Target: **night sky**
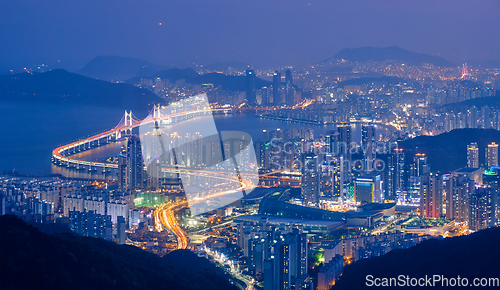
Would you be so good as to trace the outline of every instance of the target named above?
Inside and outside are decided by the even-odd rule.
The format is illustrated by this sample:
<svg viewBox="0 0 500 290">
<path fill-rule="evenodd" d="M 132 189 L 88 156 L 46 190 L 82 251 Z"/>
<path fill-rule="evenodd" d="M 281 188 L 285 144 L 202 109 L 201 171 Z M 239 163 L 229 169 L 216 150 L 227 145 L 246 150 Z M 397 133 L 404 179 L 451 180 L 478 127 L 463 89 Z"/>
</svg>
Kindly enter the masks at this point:
<svg viewBox="0 0 500 290">
<path fill-rule="evenodd" d="M 76 71 L 97 55 L 115 55 L 141 58 L 155 63 L 183 67 L 195 64 L 208 64 L 221 61 L 239 61 L 255 66 L 299 65 L 316 63 L 332 56 L 344 48 L 367 46 L 385 47 L 395 45 L 417 52 L 441 56 L 457 64 L 467 60 L 500 60 L 500 43 L 499 30 L 500 1 L 329 1 L 300 1 L 296 0 L 278 1 L 218 0 L 142 1 L 12 1 L 0 0 L 0 72 L 43 63 Z"/>
</svg>

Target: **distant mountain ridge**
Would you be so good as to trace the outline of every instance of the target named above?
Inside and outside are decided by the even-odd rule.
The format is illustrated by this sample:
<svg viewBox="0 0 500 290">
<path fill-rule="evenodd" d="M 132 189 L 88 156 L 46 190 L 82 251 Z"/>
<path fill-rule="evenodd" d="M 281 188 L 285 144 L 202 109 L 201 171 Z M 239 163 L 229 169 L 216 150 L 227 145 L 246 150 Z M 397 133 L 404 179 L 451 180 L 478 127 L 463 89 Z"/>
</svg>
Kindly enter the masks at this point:
<svg viewBox="0 0 500 290">
<path fill-rule="evenodd" d="M 409 64 L 414 64 L 416 65 L 426 63 L 441 67 L 450 67 L 455 65 L 442 57 L 441 57 L 418 53 L 413 52 L 396 46 L 392 46 L 383 48 L 367 46 L 365 47 L 350 49 L 352 48 L 345 48 L 331 58 L 323 62 L 337 59 L 338 60 L 344 59 L 353 62 L 361 62 L 374 61 L 381 62 L 391 60 L 398 61 Z"/>
<path fill-rule="evenodd" d="M 138 88 L 129 84 L 121 83 L 116 84 L 87 77 L 60 69 L 56 69 L 48 72 L 31 74 L 25 73 L 10 75 L 0 75 L 0 101 L 35 102 L 50 102 L 93 105 L 104 107 L 114 107 L 137 110 L 148 110 L 155 104 L 160 103 L 164 103 L 164 100 L 148 90 Z"/>
<path fill-rule="evenodd" d="M 148 76 L 157 72 L 168 68 L 168 67 L 151 63 L 140 59 L 127 57 L 113 56 L 98 56 L 87 63 L 83 68 L 78 71 L 79 74 L 99 79 L 107 79 L 119 81 L 138 76 Z"/>
<path fill-rule="evenodd" d="M 231 68 L 238 71 L 243 71 L 247 69 L 247 64 L 241 62 L 233 61 L 226 61 L 224 62 L 220 62 L 214 63 L 204 66 L 205 69 L 212 70 L 223 71 L 227 70 Z"/>
<path fill-rule="evenodd" d="M 183 79 L 188 83 L 195 84 L 213 84 L 215 87 L 220 86 L 225 90 L 236 91 L 246 91 L 246 81 L 245 76 L 238 76 L 215 73 L 199 74 L 193 69 L 189 68 L 183 69 L 175 68 L 158 72 L 148 77 L 144 77 L 142 78 L 154 80 L 157 78 L 170 80 L 171 83 Z M 271 82 L 257 78 L 255 84 L 257 89 L 261 88 L 265 86 L 270 86 Z M 137 77 L 127 80 L 127 83 L 134 84 L 140 83 L 140 77 Z"/>
</svg>

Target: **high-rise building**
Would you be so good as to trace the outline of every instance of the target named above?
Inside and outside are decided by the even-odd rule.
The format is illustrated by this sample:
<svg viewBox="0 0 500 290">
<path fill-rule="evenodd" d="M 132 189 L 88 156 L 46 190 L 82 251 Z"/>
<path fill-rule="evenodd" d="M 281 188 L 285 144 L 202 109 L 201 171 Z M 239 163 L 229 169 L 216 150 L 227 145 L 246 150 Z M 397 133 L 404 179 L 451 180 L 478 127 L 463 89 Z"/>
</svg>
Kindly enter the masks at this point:
<svg viewBox="0 0 500 290">
<path fill-rule="evenodd" d="M 285 74 L 285 91 L 286 101 L 286 105 L 290 107 L 294 105 L 294 98 L 293 79 L 292 72 L 289 70 L 287 70 Z"/>
<path fill-rule="evenodd" d="M 380 203 L 383 202 L 382 189 L 382 183 L 380 175 L 370 175 L 366 174 L 368 175 L 363 175 L 356 178 L 354 182 L 354 201 L 362 203 L 362 204 L 376 202 Z"/>
<path fill-rule="evenodd" d="M 334 155 L 342 157 L 342 179 L 343 183 L 342 188 L 342 197 L 350 196 L 347 194 L 349 185 L 352 181 L 351 174 L 352 169 L 351 162 L 351 125 L 348 123 L 340 123 L 337 127 L 337 131 L 338 135 L 333 135 L 332 145 L 331 150 Z"/>
<path fill-rule="evenodd" d="M 127 153 L 126 146 L 122 146 L 121 151 L 119 154 L 118 159 L 118 188 L 127 190 Z"/>
<path fill-rule="evenodd" d="M 421 153 L 417 153 L 414 157 L 412 166 L 410 166 L 409 175 L 408 191 L 411 197 L 414 198 L 418 197 L 420 193 L 421 176 L 429 172 L 429 166 L 427 163 L 427 158 L 425 154 Z"/>
<path fill-rule="evenodd" d="M 337 126 L 338 138 L 334 147 L 334 153 L 343 156 L 347 157 L 350 156 L 351 137 L 351 125 L 348 123 L 341 123 L 341 124 Z M 350 157 L 348 158 L 350 161 Z"/>
<path fill-rule="evenodd" d="M 161 166 L 160 157 L 152 159 L 146 170 L 147 182 L 147 188 L 154 191 L 159 189 L 160 188 L 159 179 L 161 170 Z"/>
<path fill-rule="evenodd" d="M 294 280 L 307 274 L 308 262 L 308 253 L 307 236 L 305 233 L 301 233 L 296 228 L 293 232 L 288 234 L 286 238 L 286 242 L 290 245 L 290 273 L 293 280 Z"/>
<path fill-rule="evenodd" d="M 338 141 L 335 140 L 337 140 L 339 135 L 338 132 L 330 132 L 326 134 L 325 139 L 325 152 L 330 154 L 334 154 L 337 155 L 335 148 L 336 145 Z"/>
<path fill-rule="evenodd" d="M 320 183 L 318 163 L 318 156 L 313 153 L 304 153 L 302 159 L 302 172 L 301 191 L 302 195 L 306 202 L 310 202 L 317 203 L 319 200 Z"/>
<path fill-rule="evenodd" d="M 281 74 L 277 71 L 275 71 L 273 75 L 273 100 L 272 104 L 276 106 L 276 105 L 280 105 L 284 102 L 282 102 L 281 87 Z"/>
<path fill-rule="evenodd" d="M 468 145 L 467 146 L 467 166 L 473 168 L 479 168 L 479 150 L 477 144 L 478 143 L 472 143 Z"/>
<path fill-rule="evenodd" d="M 435 218 L 441 218 L 443 210 L 442 202 L 443 192 L 443 179 L 440 173 L 430 173 L 422 176 L 422 180 L 420 196 L 420 214 L 422 217 Z"/>
<path fill-rule="evenodd" d="M 404 193 L 406 190 L 406 185 L 405 178 L 406 174 L 405 161 L 405 154 L 402 148 L 395 148 L 391 154 L 388 160 L 388 173 L 387 182 L 389 183 L 387 189 L 386 198 L 391 200 L 397 199 L 400 201 L 404 200 Z"/>
<path fill-rule="evenodd" d="M 116 239 L 118 244 L 123 245 L 121 244 L 125 244 L 126 240 L 126 232 L 125 234 L 126 226 L 126 221 L 124 217 L 122 216 L 118 216 L 117 219 L 117 228 L 116 226 L 117 232 L 117 236 L 116 234 L 117 239 Z"/>
<path fill-rule="evenodd" d="M 327 290 L 331 289 L 335 282 L 340 276 L 342 272 L 343 268 L 343 264 L 344 260 L 342 255 L 336 254 L 331 260 L 325 263 L 323 267 L 319 270 L 317 282 L 318 286 L 317 290 Z"/>
<path fill-rule="evenodd" d="M 498 143 L 497 145 L 494 141 L 493 143 L 489 144 L 486 150 L 486 157 L 485 159 L 487 167 L 489 168 L 493 166 L 498 166 Z"/>
<path fill-rule="evenodd" d="M 376 130 L 374 125 L 372 124 L 363 124 L 362 127 L 362 145 L 366 146 L 367 144 L 375 142 L 377 138 L 376 137 Z"/>
<path fill-rule="evenodd" d="M 475 231 L 495 226 L 495 224 L 498 220 L 497 212 L 498 204 L 498 188 L 488 187 L 482 187 L 475 190 L 473 194 L 471 194 L 469 202 L 469 229 Z"/>
<path fill-rule="evenodd" d="M 263 106 L 266 106 L 270 104 L 269 95 L 268 89 L 267 86 L 265 86 L 261 88 L 263 89 L 261 91 L 260 89 L 261 103 L 259 103 Z"/>
<path fill-rule="evenodd" d="M 363 124 L 362 127 L 362 140 L 361 138 L 362 143 L 361 145 L 365 154 L 366 163 L 365 171 L 370 172 L 374 170 L 373 165 L 374 160 L 376 156 L 376 143 L 375 145 L 376 139 L 375 126 L 372 124 Z"/>
<path fill-rule="evenodd" d="M 87 236 L 106 239 L 107 240 L 112 240 L 112 227 L 111 216 L 98 214 L 93 211 L 86 212 L 86 211 L 81 212 L 79 211 L 70 211 L 69 214 L 69 223 L 70 229 L 78 235 Z"/>
<path fill-rule="evenodd" d="M 334 156 L 328 152 L 325 156 L 325 160 L 322 166 L 321 187 L 321 199 L 330 200 L 337 200 L 341 202 L 343 201 L 343 192 L 342 165 L 343 157 Z"/>
<path fill-rule="evenodd" d="M 255 81 L 256 83 L 256 78 L 255 74 L 253 70 L 246 70 L 246 101 L 249 106 L 255 106 L 256 104 L 256 86 Z"/>
<path fill-rule="evenodd" d="M 453 171 L 450 177 L 446 182 L 446 217 L 450 219 L 454 219 L 458 221 L 464 221 L 468 220 L 469 214 L 469 202 L 471 193 L 473 193 L 475 189 L 476 181 L 479 182 L 478 177 L 481 173 L 481 169 L 465 168 Z"/>
<path fill-rule="evenodd" d="M 126 174 L 127 186 L 127 190 L 132 190 L 139 189 L 143 188 L 143 176 L 144 166 L 142 156 L 142 152 L 141 143 L 139 137 L 135 135 L 131 135 L 127 142 L 127 170 Z"/>
<path fill-rule="evenodd" d="M 307 274 L 307 259 L 308 255 L 307 236 L 298 232 L 298 230 L 296 230 L 291 233 L 285 234 L 281 234 L 272 242 L 270 247 L 271 253 L 269 258 L 264 261 L 264 290 L 273 290 L 277 289 L 282 290 L 288 290 L 294 286 L 302 284 Z"/>
<path fill-rule="evenodd" d="M 477 128 L 478 112 L 477 107 L 474 106 L 468 110 L 468 122 L 469 128 Z"/>
</svg>

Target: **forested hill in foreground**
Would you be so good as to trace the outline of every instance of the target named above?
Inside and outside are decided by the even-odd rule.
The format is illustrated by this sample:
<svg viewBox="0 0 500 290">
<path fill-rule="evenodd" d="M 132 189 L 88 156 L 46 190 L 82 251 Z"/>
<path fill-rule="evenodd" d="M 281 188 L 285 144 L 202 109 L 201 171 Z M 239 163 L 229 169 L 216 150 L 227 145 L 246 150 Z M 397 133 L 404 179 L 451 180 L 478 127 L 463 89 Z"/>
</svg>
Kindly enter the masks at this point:
<svg viewBox="0 0 500 290">
<path fill-rule="evenodd" d="M 400 275 L 407 275 L 411 278 L 425 278 L 425 276 L 442 275 L 447 279 L 460 277 L 468 279 L 469 284 L 473 283 L 474 278 L 500 278 L 500 228 L 496 227 L 480 231 L 470 235 L 438 240 L 428 240 L 408 249 L 400 249 L 394 250 L 385 255 L 359 261 L 347 266 L 333 289 L 369 289 L 377 287 L 367 287 L 367 276 L 371 275 L 375 278 L 396 278 Z M 398 289 L 417 288 L 428 289 L 424 287 L 397 287 Z M 483 289 L 500 289 L 497 287 L 479 287 Z M 479 289 L 469 286 L 465 289 Z M 442 287 L 429 287 L 429 289 L 441 288 Z"/>
<path fill-rule="evenodd" d="M 443 173 L 447 173 L 457 169 L 462 168 L 467 166 L 467 145 L 477 141 L 479 149 L 479 162 L 484 164 L 485 152 L 485 147 L 492 142 L 500 143 L 500 131 L 493 129 L 456 129 L 436 136 L 419 136 L 415 138 L 403 141 L 398 143 L 399 147 L 403 148 L 407 159 L 407 164 L 412 164 L 415 153 L 425 153 L 428 157 L 427 161 L 430 166 L 431 171 L 439 171 Z"/>
<path fill-rule="evenodd" d="M 178 250 L 167 255 L 162 258 L 133 246 L 120 245 L 101 239 L 77 236 L 73 234 L 56 234 L 48 235 L 29 225 L 17 217 L 9 215 L 0 216 L 0 259 L 1 263 L 0 280 L 1 289 L 187 289 L 235 289 L 217 268 L 207 260 L 199 257 L 187 250 Z"/>
</svg>

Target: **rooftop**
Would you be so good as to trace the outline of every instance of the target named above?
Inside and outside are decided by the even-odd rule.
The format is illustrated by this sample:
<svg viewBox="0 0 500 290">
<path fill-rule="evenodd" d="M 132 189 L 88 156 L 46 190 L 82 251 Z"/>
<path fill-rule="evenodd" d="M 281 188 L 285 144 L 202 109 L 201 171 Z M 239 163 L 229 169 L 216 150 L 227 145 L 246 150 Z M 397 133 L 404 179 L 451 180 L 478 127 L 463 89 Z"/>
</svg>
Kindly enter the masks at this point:
<svg viewBox="0 0 500 290">
<path fill-rule="evenodd" d="M 263 215 L 245 215 L 234 218 L 235 221 L 242 221 L 259 222 L 263 218 L 267 218 L 268 222 L 272 224 L 290 224 L 301 225 L 312 226 L 310 225 L 317 226 L 339 226 L 344 224 L 346 222 L 340 221 L 336 221 L 314 220 L 308 220 L 288 218 L 283 218 L 271 216 Z"/>
</svg>

